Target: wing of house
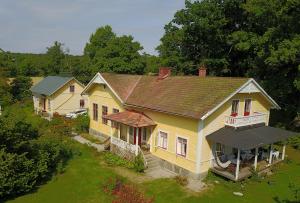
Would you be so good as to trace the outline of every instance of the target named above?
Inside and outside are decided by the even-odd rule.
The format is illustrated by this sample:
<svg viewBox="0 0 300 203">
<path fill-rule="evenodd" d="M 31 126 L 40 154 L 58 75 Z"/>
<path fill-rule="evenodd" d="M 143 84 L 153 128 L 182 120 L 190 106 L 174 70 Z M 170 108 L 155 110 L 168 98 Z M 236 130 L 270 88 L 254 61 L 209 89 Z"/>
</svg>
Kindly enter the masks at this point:
<svg viewBox="0 0 300 203">
<path fill-rule="evenodd" d="M 236 162 L 237 156 L 242 156 L 245 151 L 250 154 L 249 150 L 262 150 L 260 147 L 288 138 L 291 134 L 287 132 L 268 127 L 270 112 L 271 108 L 280 109 L 278 105 L 262 88 L 253 78 L 246 78 L 207 77 L 204 69 L 199 70 L 199 76 L 171 76 L 169 68 L 160 69 L 159 76 L 130 75 L 99 73 L 92 79 L 82 93 L 89 96 L 90 133 L 98 136 L 111 137 L 111 150 L 121 154 L 128 152 L 127 156 L 133 156 L 140 152 L 146 154 L 145 163 L 147 163 L 147 158 L 152 156 L 159 160 L 159 165 L 182 175 L 190 175 L 194 177 L 202 177 L 211 169 L 217 169 L 215 152 L 219 150 L 222 154 L 222 158 L 231 161 L 225 171 L 229 173 L 228 178 L 236 180 L 246 176 L 236 174 L 236 170 L 239 171 L 239 166 Z M 257 154 L 251 157 L 256 164 L 260 161 Z M 227 139 L 221 136 L 225 131 L 230 135 Z M 263 134 L 276 134 L 272 139 Z M 243 133 L 243 139 L 235 138 Z M 244 142 L 252 143 L 245 147 Z M 227 128 L 233 131 L 228 133 Z"/>
<path fill-rule="evenodd" d="M 32 87 L 31 90 L 33 95 L 34 109 L 36 113 L 40 112 L 51 117 L 55 113 L 63 115 L 65 114 L 81 108 L 86 108 L 88 104 L 86 96 L 82 96 L 81 93 L 85 86 L 73 77 L 48 76 Z"/>
</svg>

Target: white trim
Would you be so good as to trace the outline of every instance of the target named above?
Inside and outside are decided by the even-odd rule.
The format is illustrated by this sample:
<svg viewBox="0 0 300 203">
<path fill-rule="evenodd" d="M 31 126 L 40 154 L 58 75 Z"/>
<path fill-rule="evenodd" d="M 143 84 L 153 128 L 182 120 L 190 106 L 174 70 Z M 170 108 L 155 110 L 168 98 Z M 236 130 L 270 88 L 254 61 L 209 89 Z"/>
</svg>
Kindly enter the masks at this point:
<svg viewBox="0 0 300 203">
<path fill-rule="evenodd" d="M 269 101 L 273 104 L 273 108 L 278 109 L 280 109 L 280 106 L 270 97 L 256 81 L 252 78 L 251 78 L 244 84 L 234 92 L 231 94 L 224 100 L 212 109 L 205 114 L 205 115 L 201 117 L 201 120 L 203 120 L 205 119 L 213 113 L 218 109 L 224 104 L 228 101 L 235 95 L 238 93 L 245 87 L 250 83 L 253 82 L 257 87 Z"/>
<path fill-rule="evenodd" d="M 204 127 L 204 122 L 203 120 L 199 120 L 198 127 L 197 140 L 196 155 L 196 173 L 199 174 L 200 172 L 201 167 L 200 164 L 201 166 L 202 152 L 203 137 L 204 133 L 203 134 Z"/>
<path fill-rule="evenodd" d="M 160 149 L 167 150 L 168 150 L 168 146 L 169 138 L 168 140 L 169 136 L 169 132 L 167 131 L 165 131 L 158 129 L 158 136 L 157 134 L 158 138 L 157 142 L 158 140 L 157 147 L 159 147 Z M 167 135 L 167 144 L 166 148 L 164 148 L 161 146 L 160 145 L 160 132 L 168 134 Z"/>
<path fill-rule="evenodd" d="M 245 115 L 245 112 L 246 100 L 250 100 L 250 108 L 249 111 L 250 109 L 249 115 L 251 115 L 252 111 L 252 107 L 253 99 L 250 97 L 246 97 L 248 98 L 244 98 L 244 103 L 243 116 Z"/>
<path fill-rule="evenodd" d="M 232 115 L 232 107 L 233 101 L 238 101 L 237 110 L 237 116 L 239 116 L 240 112 L 239 113 L 240 103 L 241 102 L 240 99 L 232 99 L 231 102 L 231 110 L 230 115 Z"/>
<path fill-rule="evenodd" d="M 97 78 L 98 77 L 104 82 L 103 84 L 107 85 L 109 88 L 113 93 L 119 100 L 123 105 L 124 103 L 124 102 L 114 90 L 109 84 L 103 77 L 101 74 L 102 73 L 97 73 L 94 77 L 88 84 L 84 90 L 83 90 L 81 94 L 85 94 L 86 92 L 94 82 Z M 99 83 L 97 84 L 101 84 L 103 83 Z"/>
<path fill-rule="evenodd" d="M 175 145 L 175 152 L 176 156 L 179 156 L 187 159 L 189 155 L 188 151 L 189 147 L 189 138 L 187 137 L 176 134 Z M 179 154 L 177 154 L 177 144 L 178 138 L 185 139 L 187 141 L 187 145 L 186 154 L 187 155 L 183 156 Z"/>
</svg>

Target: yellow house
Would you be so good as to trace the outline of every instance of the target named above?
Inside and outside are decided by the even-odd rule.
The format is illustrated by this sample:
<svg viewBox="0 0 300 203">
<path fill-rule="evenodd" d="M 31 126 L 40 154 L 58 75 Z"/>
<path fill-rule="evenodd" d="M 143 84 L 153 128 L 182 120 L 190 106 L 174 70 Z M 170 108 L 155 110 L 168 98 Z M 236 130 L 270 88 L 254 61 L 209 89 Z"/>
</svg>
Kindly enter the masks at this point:
<svg viewBox="0 0 300 203">
<path fill-rule="evenodd" d="M 84 85 L 79 82 L 79 81 L 72 77 L 48 76 L 32 87 L 31 89 L 33 96 L 34 109 L 36 113 L 41 113 L 48 116 L 52 117 L 55 112 L 61 115 L 64 115 L 75 110 L 80 109 L 87 108 L 88 102 L 87 97 L 80 95 L 84 88 Z"/>
<path fill-rule="evenodd" d="M 112 151 L 128 158 L 132 158 L 140 152 L 143 156 L 147 170 L 163 167 L 178 174 L 190 176 L 196 178 L 202 178 L 210 170 L 233 180 L 239 180 L 250 175 L 252 165 L 255 169 L 262 170 L 284 158 L 284 147 L 280 151 L 273 149 L 273 143 L 283 140 L 292 135 L 288 132 L 268 126 L 271 108 L 280 109 L 278 105 L 262 88 L 253 78 L 238 78 L 212 77 L 206 76 L 206 69 L 199 69 L 199 76 L 171 76 L 170 68 L 161 68 L 158 76 L 112 74 L 108 73 L 97 73 L 83 91 L 89 98 L 90 134 L 106 138 L 110 138 Z M 267 151 L 264 146 L 270 146 Z"/>
</svg>

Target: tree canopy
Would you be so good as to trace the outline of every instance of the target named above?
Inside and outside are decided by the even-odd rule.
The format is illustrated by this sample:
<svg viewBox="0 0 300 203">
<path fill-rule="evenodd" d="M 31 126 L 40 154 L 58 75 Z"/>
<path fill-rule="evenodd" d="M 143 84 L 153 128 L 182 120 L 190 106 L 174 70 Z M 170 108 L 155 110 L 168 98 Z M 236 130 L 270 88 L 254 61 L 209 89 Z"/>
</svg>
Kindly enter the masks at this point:
<svg viewBox="0 0 300 203">
<path fill-rule="evenodd" d="M 95 73 L 100 71 L 105 72 L 128 73 L 136 73 L 141 74 L 144 72 L 145 64 L 139 52 L 143 49 L 139 42 L 134 41 L 133 37 L 125 35 L 121 36 L 118 36 L 113 32 L 111 27 L 107 25 L 103 27 L 98 28 L 95 33 L 92 34 L 89 41 L 86 45 L 84 51 L 85 56 L 89 56 L 91 70 Z"/>
<path fill-rule="evenodd" d="M 251 0 L 247 1 L 233 0 L 204 0 L 202 1 L 186 1 L 184 9 L 177 11 L 172 20 L 165 27 L 165 34 L 161 39 L 161 43 L 157 48 L 161 57 L 166 65 L 173 66 L 176 73 L 194 74 L 201 63 L 205 63 L 211 75 L 226 76 L 240 76 L 253 77 L 261 83 L 271 95 L 281 106 L 286 114 L 284 117 L 293 119 L 300 111 L 300 46 L 300 0 L 284 0 L 286 1 L 274 0 L 269 1 L 261 0 Z"/>
</svg>

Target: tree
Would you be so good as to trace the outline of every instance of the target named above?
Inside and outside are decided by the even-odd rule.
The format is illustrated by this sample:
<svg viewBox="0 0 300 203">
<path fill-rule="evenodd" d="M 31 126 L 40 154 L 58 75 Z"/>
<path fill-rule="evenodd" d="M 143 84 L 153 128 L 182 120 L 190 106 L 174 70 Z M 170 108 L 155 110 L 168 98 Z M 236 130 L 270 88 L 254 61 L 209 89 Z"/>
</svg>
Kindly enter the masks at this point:
<svg viewBox="0 0 300 203">
<path fill-rule="evenodd" d="M 165 26 L 165 33 L 161 40 L 161 44 L 157 49 L 167 65 L 173 66 L 178 73 L 191 74 L 195 74 L 199 64 L 205 63 L 211 75 L 228 76 L 241 76 L 254 77 L 280 105 L 282 107 L 281 116 L 272 116 L 273 119 L 277 117 L 279 122 L 289 123 L 300 113 L 300 90 L 299 86 L 300 76 L 300 1 L 296 0 L 287 0 L 283 1 L 277 0 L 268 1 L 262 0 L 251 0 L 247 1 L 233 0 L 204 0 L 195 2 L 186 1 L 186 7 L 175 14 L 173 20 Z"/>
<path fill-rule="evenodd" d="M 23 76 L 17 76 L 11 83 L 11 93 L 14 99 L 20 101 L 24 99 L 29 97 L 31 94 L 30 89 L 32 85 L 32 81 L 31 78 Z"/>
<path fill-rule="evenodd" d="M 124 35 L 122 36 L 117 36 L 112 30 L 111 26 L 103 26 L 105 27 L 98 28 L 96 32 L 91 35 L 89 43 L 87 43 L 84 50 L 85 56 L 89 57 L 90 60 L 91 70 L 94 73 L 100 71 L 106 72 L 127 73 L 137 73 L 141 74 L 144 72 L 145 64 L 139 52 L 143 49 L 139 42 L 133 41 L 133 37 Z"/>
<path fill-rule="evenodd" d="M 48 66 L 50 75 L 51 74 L 59 74 L 63 68 L 63 60 L 65 57 L 65 53 L 63 49 L 64 44 L 61 43 L 57 41 L 55 41 L 53 45 L 51 47 L 47 47 L 47 50 L 46 55 L 48 56 L 49 62 Z"/>
<path fill-rule="evenodd" d="M 10 91 L 10 88 L 6 79 L 1 77 L 0 78 L 0 105 L 3 107 L 2 105 L 7 105 L 11 103 L 12 101 L 12 94 L 11 96 L 9 89 Z"/>
</svg>

